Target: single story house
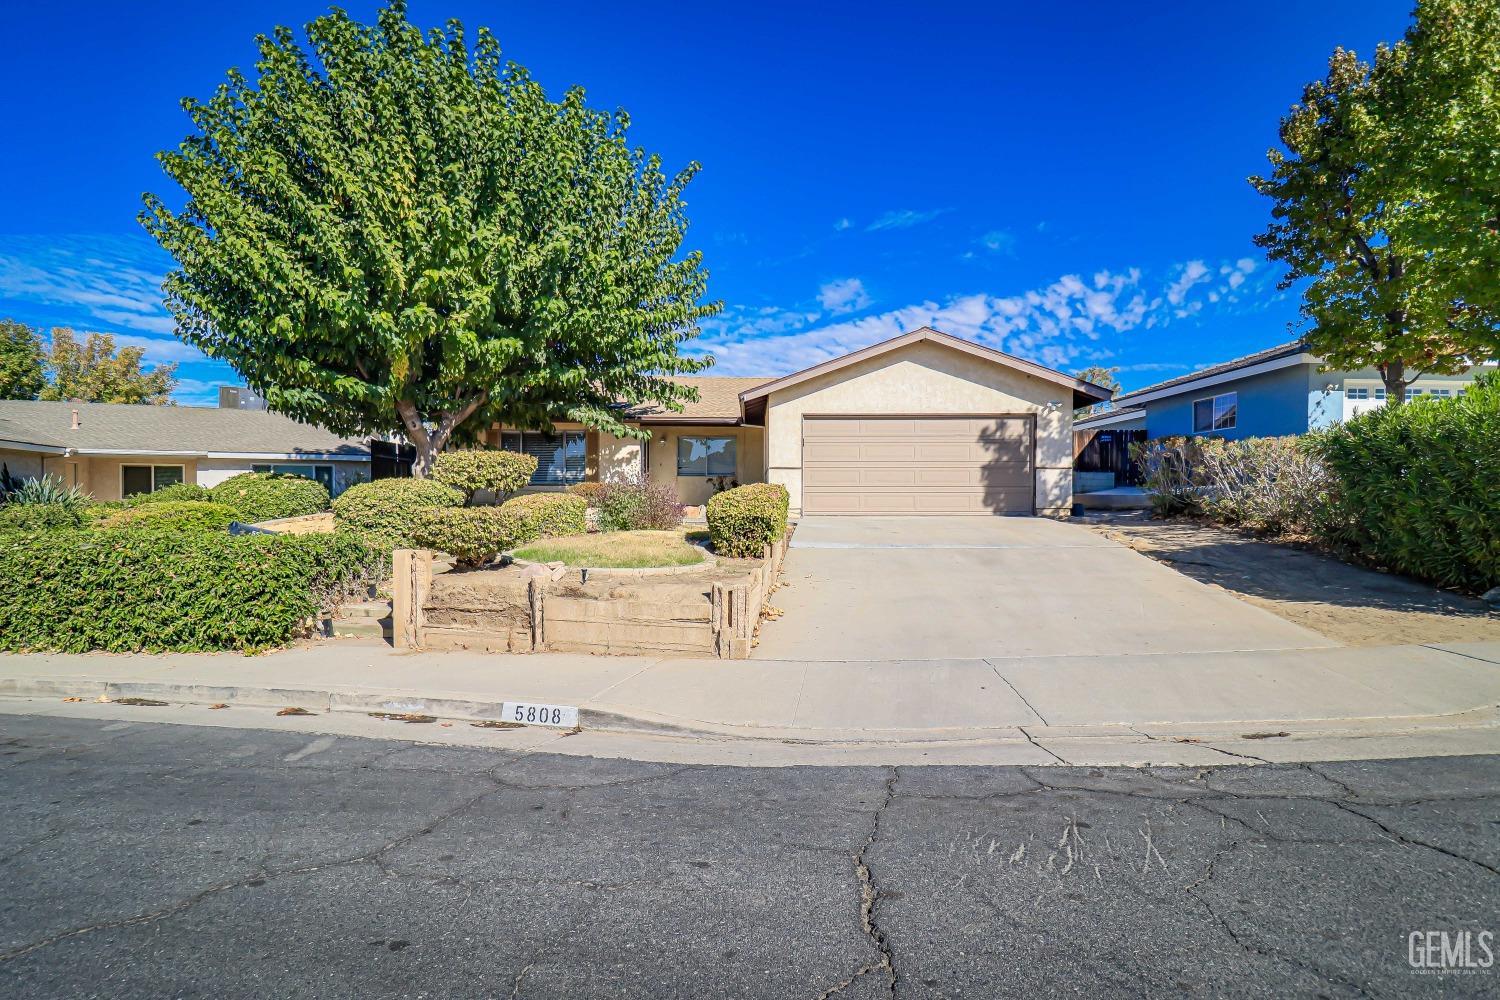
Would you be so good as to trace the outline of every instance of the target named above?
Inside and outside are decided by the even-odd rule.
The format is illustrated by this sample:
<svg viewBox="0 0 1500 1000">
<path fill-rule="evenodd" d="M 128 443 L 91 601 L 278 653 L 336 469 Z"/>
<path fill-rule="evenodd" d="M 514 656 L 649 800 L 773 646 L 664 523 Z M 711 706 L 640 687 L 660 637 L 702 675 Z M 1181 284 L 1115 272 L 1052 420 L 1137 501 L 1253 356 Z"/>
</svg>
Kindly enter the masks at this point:
<svg viewBox="0 0 1500 1000">
<path fill-rule="evenodd" d="M 550 435 L 497 426 L 489 431 L 488 444 L 537 455 L 539 463 L 532 488 L 561 489 L 575 482 L 644 478 L 672 486 L 683 503 L 697 506 L 729 483 L 774 482 L 788 487 L 793 515 L 954 514 L 1067 514 L 1072 507 L 1073 409 L 1109 399 L 1108 389 L 1002 352 L 925 327 L 789 375 L 757 378 L 697 377 L 680 379 L 698 390 L 700 399 L 679 413 L 655 409 L 630 411 L 627 421 L 650 433 L 649 441 L 604 434 L 561 422 Z"/>
<path fill-rule="evenodd" d="M 342 438 L 320 428 L 265 410 L 43 401 L 0 400 L 0 463 L 12 477 L 23 479 L 51 476 L 80 487 L 101 500 L 114 500 L 181 482 L 210 487 L 236 474 L 253 471 L 272 471 L 303 475 L 324 483 L 333 494 L 370 477 L 370 450 L 367 442 Z"/>
<path fill-rule="evenodd" d="M 1378 373 L 1373 369 L 1346 372 L 1322 370 L 1323 359 L 1309 352 L 1304 341 L 1297 340 L 1117 396 L 1113 410 L 1078 420 L 1076 430 L 1144 430 L 1148 438 L 1210 434 L 1228 439 L 1302 434 L 1347 420 L 1363 411 L 1384 405 L 1386 391 Z M 1406 399 L 1427 395 L 1441 398 L 1463 395 L 1481 367 L 1460 375 L 1422 375 L 1406 390 Z"/>
</svg>

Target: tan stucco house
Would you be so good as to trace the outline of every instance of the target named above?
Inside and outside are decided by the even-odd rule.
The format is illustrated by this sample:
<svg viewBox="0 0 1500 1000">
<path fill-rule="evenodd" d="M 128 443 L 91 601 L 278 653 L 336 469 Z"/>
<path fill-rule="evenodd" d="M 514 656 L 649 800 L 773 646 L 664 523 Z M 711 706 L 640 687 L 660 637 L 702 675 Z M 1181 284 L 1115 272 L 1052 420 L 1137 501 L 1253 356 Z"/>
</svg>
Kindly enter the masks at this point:
<svg viewBox="0 0 1500 1000">
<path fill-rule="evenodd" d="M 540 464 L 532 487 L 560 489 L 575 482 L 619 480 L 641 476 L 674 486 L 683 504 L 703 504 L 721 484 L 769 481 L 787 486 L 793 515 L 946 514 L 1066 514 L 1072 509 L 1072 410 L 1109 399 L 1109 390 L 1043 366 L 928 328 L 923 328 L 790 375 L 758 378 L 696 377 L 680 379 L 698 390 L 700 399 L 679 413 L 654 410 L 631 412 L 630 422 L 651 433 L 649 442 L 603 434 L 561 422 L 551 435 L 494 427 L 489 434 L 490 445 L 537 454 Z"/>
<path fill-rule="evenodd" d="M 272 471 L 303 475 L 321 481 L 335 494 L 353 484 L 370 478 L 370 452 L 367 442 L 342 438 L 318 427 L 262 410 L 69 402 L 0 400 L 0 466 L 16 479 L 54 477 L 81 488 L 100 500 L 112 500 L 178 483 L 211 486 L 243 471 Z"/>
</svg>

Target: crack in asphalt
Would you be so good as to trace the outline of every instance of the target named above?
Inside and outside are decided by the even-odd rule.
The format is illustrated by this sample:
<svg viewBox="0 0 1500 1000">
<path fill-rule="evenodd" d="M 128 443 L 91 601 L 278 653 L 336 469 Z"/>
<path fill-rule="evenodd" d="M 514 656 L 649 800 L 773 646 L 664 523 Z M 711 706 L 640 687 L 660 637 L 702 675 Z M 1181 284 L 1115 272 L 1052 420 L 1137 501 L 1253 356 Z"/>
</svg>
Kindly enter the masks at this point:
<svg viewBox="0 0 1500 1000">
<path fill-rule="evenodd" d="M 864 843 L 852 857 L 854 869 L 859 884 L 861 897 L 860 914 L 861 929 L 876 951 L 877 959 L 864 965 L 847 978 L 819 993 L 818 1000 L 825 1000 L 841 992 L 863 976 L 878 971 L 885 971 L 890 995 L 896 996 L 898 977 L 892 949 L 883 930 L 879 926 L 876 913 L 880 898 L 880 889 L 865 859 L 867 853 L 878 839 L 884 814 L 896 797 L 896 785 L 899 778 L 899 768 L 892 766 L 888 768 L 883 802 L 873 811 L 869 833 Z"/>
</svg>

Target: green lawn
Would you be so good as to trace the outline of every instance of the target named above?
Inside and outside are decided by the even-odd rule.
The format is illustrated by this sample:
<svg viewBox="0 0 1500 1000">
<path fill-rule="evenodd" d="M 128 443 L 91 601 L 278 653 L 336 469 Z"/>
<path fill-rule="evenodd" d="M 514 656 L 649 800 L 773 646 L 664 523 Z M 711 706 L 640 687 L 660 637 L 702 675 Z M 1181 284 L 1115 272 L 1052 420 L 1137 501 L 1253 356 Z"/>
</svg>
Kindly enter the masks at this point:
<svg viewBox="0 0 1500 1000">
<path fill-rule="evenodd" d="M 560 561 L 570 566 L 593 568 L 649 568 L 692 565 L 703 560 L 704 554 L 702 550 L 688 543 L 684 531 L 678 530 L 612 532 L 545 539 L 516 550 L 514 556 L 524 561 L 544 563 Z"/>
</svg>

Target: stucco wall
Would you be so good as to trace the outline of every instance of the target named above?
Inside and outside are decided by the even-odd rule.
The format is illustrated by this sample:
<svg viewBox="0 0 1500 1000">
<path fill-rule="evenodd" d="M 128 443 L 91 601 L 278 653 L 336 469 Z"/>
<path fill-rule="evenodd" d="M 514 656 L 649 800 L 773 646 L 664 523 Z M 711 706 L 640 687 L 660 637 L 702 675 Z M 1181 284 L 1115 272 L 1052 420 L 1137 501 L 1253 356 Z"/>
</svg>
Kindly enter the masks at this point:
<svg viewBox="0 0 1500 1000">
<path fill-rule="evenodd" d="M 767 405 L 766 476 L 788 487 L 793 513 L 802 513 L 802 417 L 821 414 L 899 415 L 975 415 L 1032 413 L 1036 415 L 1036 509 L 1038 513 L 1067 513 L 1072 507 L 1072 394 L 1069 388 L 925 340 L 872 358 L 773 393 Z"/>
<path fill-rule="evenodd" d="M 0 464 L 3 464 L 10 476 L 20 479 L 38 478 L 43 475 L 43 455 L 37 453 L 0 449 Z"/>
<path fill-rule="evenodd" d="M 677 476 L 677 456 L 678 438 L 684 436 L 732 437 L 736 439 L 736 479 L 742 484 L 765 481 L 764 446 L 764 430 L 758 427 L 657 427 L 653 431 L 648 453 L 648 476 L 652 482 L 669 484 L 675 488 L 682 503 L 692 505 L 704 504 L 713 494 L 714 490 L 709 477 Z"/>
</svg>

